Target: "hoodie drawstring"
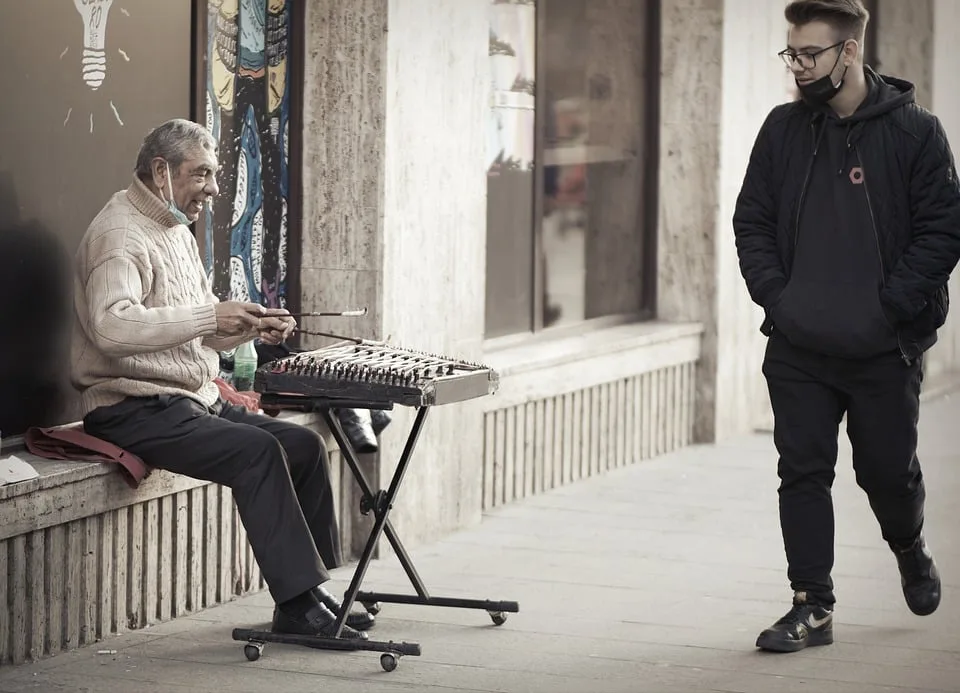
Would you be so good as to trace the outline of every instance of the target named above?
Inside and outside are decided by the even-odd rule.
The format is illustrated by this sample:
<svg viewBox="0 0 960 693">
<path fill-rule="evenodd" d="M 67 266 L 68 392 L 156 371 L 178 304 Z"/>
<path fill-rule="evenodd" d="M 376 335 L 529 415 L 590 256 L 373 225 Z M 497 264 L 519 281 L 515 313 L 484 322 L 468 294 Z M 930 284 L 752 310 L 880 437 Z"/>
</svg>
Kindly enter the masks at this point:
<svg viewBox="0 0 960 693">
<path fill-rule="evenodd" d="M 863 125 L 863 121 L 847 124 L 845 142 L 846 144 L 840 167 L 837 173 L 838 178 L 842 176 L 847 167 L 849 156 L 854 149 L 862 131 Z"/>
</svg>

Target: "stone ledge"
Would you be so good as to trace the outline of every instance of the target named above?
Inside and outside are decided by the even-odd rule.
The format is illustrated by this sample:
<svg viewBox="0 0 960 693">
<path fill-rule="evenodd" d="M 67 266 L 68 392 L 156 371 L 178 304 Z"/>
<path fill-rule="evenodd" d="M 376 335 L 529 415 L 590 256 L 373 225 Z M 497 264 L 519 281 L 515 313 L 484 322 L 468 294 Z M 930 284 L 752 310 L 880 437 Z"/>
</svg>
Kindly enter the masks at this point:
<svg viewBox="0 0 960 693">
<path fill-rule="evenodd" d="M 485 510 L 676 450 L 691 443 L 696 400 L 695 385 L 701 346 L 702 327 L 697 324 L 675 324 L 648 322 L 604 327 L 580 334 L 570 333 L 538 337 L 499 349 L 489 348 L 484 358 L 501 376 L 502 393 L 488 399 L 484 415 L 483 506 Z"/>
<path fill-rule="evenodd" d="M 511 346 L 488 348 L 484 355 L 485 362 L 500 374 L 501 387 L 497 395 L 484 399 L 484 407 L 487 412 L 576 391 L 699 360 L 703 325 L 696 323 L 668 323 L 652 321 L 620 325 L 552 338 L 538 336 Z"/>
<path fill-rule="evenodd" d="M 0 540 L 103 513 L 137 503 L 151 500 L 206 485 L 208 483 L 157 469 L 134 490 L 130 487 L 114 463 L 50 460 L 38 457 L 20 447 L 8 447 L 5 440 L 3 454 L 14 454 L 30 464 L 38 471 L 40 477 L 28 481 L 0 486 Z M 338 448 L 318 415 L 306 413 L 282 412 L 279 418 L 311 427 L 323 432 L 329 455 L 333 456 Z"/>
</svg>

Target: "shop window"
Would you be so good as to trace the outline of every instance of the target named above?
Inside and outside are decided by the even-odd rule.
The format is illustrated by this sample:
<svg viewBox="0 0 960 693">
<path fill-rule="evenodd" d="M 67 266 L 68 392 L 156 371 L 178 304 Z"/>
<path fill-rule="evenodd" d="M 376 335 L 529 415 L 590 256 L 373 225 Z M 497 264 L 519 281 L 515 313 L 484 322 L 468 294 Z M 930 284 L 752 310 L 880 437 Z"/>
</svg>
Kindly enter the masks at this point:
<svg viewBox="0 0 960 693">
<path fill-rule="evenodd" d="M 491 0 L 489 52 L 493 91 L 488 123 L 488 176 L 486 336 L 490 338 L 576 324 L 607 316 L 650 317 L 654 303 L 657 157 L 656 134 L 659 3 L 608 0 Z"/>
</svg>

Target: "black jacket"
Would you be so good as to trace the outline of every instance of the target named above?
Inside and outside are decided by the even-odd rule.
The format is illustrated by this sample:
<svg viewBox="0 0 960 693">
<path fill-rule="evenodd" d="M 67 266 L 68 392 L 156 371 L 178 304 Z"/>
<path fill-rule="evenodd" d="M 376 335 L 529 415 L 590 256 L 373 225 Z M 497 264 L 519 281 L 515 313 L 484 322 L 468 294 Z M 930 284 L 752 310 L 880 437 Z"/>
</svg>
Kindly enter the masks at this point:
<svg viewBox="0 0 960 693">
<path fill-rule="evenodd" d="M 866 67 L 873 95 L 852 117 L 839 121 L 847 126 L 846 139 L 850 154 L 862 167 L 870 219 L 881 268 L 879 303 L 905 359 L 914 359 L 936 342 L 936 330 L 945 323 L 948 307 L 947 281 L 960 256 L 960 183 L 947 138 L 938 119 L 915 103 L 913 84 L 895 78 L 881 77 Z M 810 201 L 805 199 L 818 146 L 827 125 L 828 112 L 799 101 L 775 107 L 766 119 L 756 139 L 733 219 L 740 267 L 752 299 L 767 311 L 761 331 L 768 336 L 775 326 L 778 302 L 790 282 L 803 215 L 810 213 Z"/>
</svg>

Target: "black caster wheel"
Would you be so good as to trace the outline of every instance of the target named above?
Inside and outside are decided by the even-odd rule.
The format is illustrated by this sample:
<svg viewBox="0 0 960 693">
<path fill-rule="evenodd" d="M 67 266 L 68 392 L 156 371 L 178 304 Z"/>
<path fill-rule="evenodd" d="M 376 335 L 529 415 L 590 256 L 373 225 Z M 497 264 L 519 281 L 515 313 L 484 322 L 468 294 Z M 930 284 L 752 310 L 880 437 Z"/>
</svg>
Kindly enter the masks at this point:
<svg viewBox="0 0 960 693">
<path fill-rule="evenodd" d="M 380 657 L 380 662 L 381 666 L 385 672 L 392 672 L 399 666 L 399 655 L 391 653 L 383 653 Z"/>
<path fill-rule="evenodd" d="M 244 646 L 244 654 L 247 660 L 252 662 L 258 660 L 261 656 L 263 648 L 263 643 L 249 643 Z"/>
<path fill-rule="evenodd" d="M 374 616 L 378 615 L 381 610 L 381 606 L 379 602 L 365 602 L 362 604 L 365 609 L 370 615 Z"/>
<path fill-rule="evenodd" d="M 500 611 L 495 612 L 488 612 L 494 625 L 499 626 L 503 625 L 507 620 L 507 613 Z"/>
</svg>

